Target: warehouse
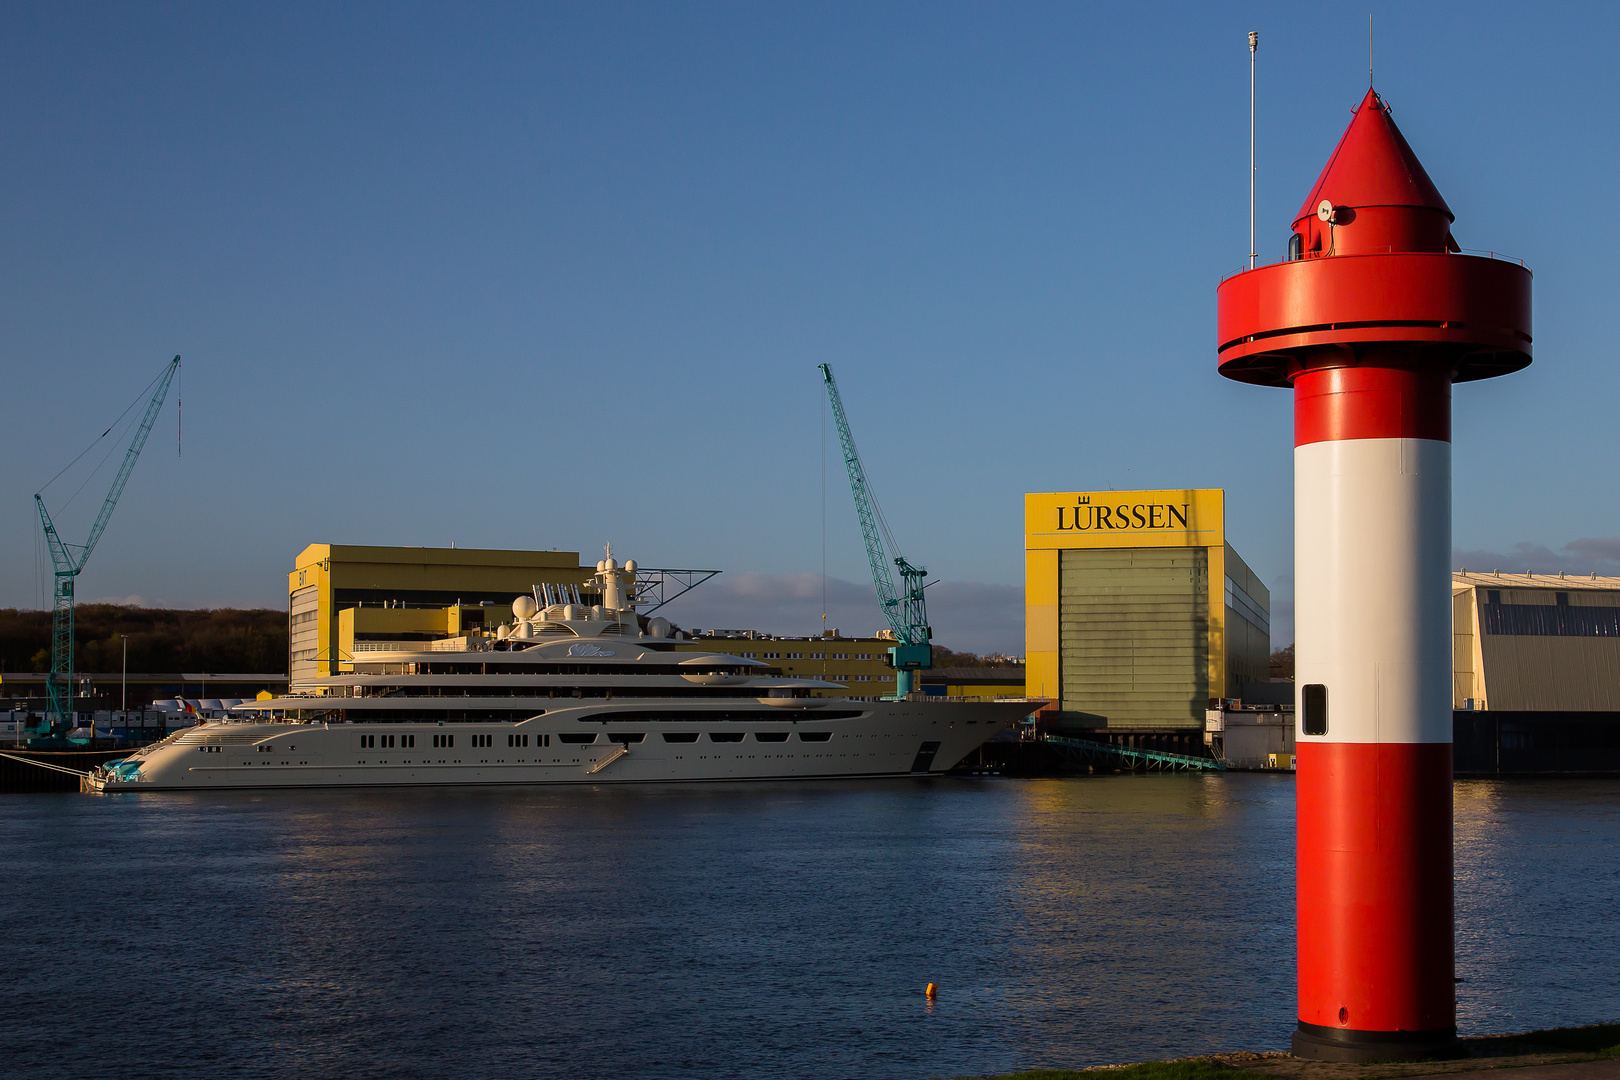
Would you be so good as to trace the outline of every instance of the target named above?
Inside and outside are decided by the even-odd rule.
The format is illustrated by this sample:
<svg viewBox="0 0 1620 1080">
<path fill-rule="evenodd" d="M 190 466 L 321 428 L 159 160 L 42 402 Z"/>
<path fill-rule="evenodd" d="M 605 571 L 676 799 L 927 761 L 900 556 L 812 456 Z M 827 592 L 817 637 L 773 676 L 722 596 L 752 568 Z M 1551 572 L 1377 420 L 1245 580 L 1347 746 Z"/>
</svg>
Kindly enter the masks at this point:
<svg viewBox="0 0 1620 1080">
<path fill-rule="evenodd" d="M 294 688 L 312 678 L 336 673 L 338 664 L 351 658 L 354 641 L 421 641 L 456 634 L 484 625 L 486 608 L 494 611 L 493 622 L 508 618 L 513 597 L 530 592 L 536 584 L 580 585 L 590 580 L 595 566 L 580 566 L 578 552 L 457 549 L 310 544 L 296 557 L 294 570 L 289 574 L 289 678 Z"/>
<path fill-rule="evenodd" d="M 1462 572 L 1452 574 L 1454 766 L 1463 775 L 1496 775 L 1512 773 L 1620 773 L 1620 577 Z"/>
<path fill-rule="evenodd" d="M 316 677 L 352 671 L 355 653 L 485 632 L 512 618 L 511 601 L 542 584 L 582 587 L 593 579 L 595 565 L 580 565 L 578 552 L 330 545 L 314 543 L 299 554 L 289 578 L 289 669 L 294 687 Z M 851 697 L 874 698 L 894 693 L 894 673 L 885 660 L 892 639 L 847 637 L 836 629 L 814 636 L 782 637 L 751 630 L 694 630 L 692 638 L 676 643 L 677 650 L 724 653 L 761 660 L 791 676 L 841 682 Z M 662 597 L 713 574 L 709 571 L 643 570 L 637 587 L 647 587 L 649 573 L 683 580 L 656 594 Z M 642 615 L 652 607 L 643 601 Z"/>
<path fill-rule="evenodd" d="M 1029 695 L 1057 699 L 1055 726 L 1084 729 L 1143 747 L 1198 752 L 1211 699 L 1240 697 L 1243 685 L 1269 680 L 1270 592 L 1225 539 L 1224 492 L 1218 489 L 1040 493 L 1025 495 L 1026 587 L 1026 685 Z"/>
<path fill-rule="evenodd" d="M 1598 711 L 1620 712 L 1620 577 L 1482 573 L 1462 571 L 1453 574 L 1454 708 L 1459 710 Z"/>
</svg>

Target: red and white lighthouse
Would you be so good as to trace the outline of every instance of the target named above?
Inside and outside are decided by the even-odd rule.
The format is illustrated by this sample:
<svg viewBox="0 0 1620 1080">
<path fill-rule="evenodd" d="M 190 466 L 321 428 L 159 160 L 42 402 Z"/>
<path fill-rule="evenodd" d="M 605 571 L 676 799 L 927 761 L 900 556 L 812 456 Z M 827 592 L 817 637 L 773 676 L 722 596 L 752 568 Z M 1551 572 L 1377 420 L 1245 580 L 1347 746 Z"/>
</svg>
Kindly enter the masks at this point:
<svg viewBox="0 0 1620 1080">
<path fill-rule="evenodd" d="M 1370 89 L 1294 222 L 1288 260 L 1230 277 L 1218 289 L 1219 371 L 1233 380 L 1294 389 L 1295 403 L 1295 494 L 1298 1027 L 1293 1043 L 1296 1055 L 1343 1061 L 1404 1058 L 1443 1052 L 1455 1039 L 1452 864 L 1451 448 L 1451 384 L 1507 374 L 1531 363 L 1530 274 L 1520 263 L 1462 254 L 1450 231 L 1454 216 L 1394 123 L 1387 104 Z"/>
</svg>

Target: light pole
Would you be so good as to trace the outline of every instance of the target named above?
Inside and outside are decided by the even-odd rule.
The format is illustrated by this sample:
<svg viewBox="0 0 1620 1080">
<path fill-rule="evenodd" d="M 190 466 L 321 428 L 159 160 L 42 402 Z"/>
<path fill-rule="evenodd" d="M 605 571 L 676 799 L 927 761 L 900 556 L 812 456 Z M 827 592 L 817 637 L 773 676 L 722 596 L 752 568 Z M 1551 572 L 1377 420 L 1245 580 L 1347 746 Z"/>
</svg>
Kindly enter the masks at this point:
<svg viewBox="0 0 1620 1080">
<path fill-rule="evenodd" d="M 1255 187 L 1256 165 L 1255 142 L 1255 66 L 1259 35 L 1257 31 L 1251 31 L 1248 36 L 1251 55 L 1250 148 L 1250 200 L 1250 238 L 1249 269 L 1255 269 L 1257 264 L 1255 217 Z"/>
<path fill-rule="evenodd" d="M 121 702 L 120 713 L 125 725 L 126 741 L 128 740 L 127 693 L 127 634 L 120 634 L 123 646 L 123 666 L 121 684 Z"/>
</svg>

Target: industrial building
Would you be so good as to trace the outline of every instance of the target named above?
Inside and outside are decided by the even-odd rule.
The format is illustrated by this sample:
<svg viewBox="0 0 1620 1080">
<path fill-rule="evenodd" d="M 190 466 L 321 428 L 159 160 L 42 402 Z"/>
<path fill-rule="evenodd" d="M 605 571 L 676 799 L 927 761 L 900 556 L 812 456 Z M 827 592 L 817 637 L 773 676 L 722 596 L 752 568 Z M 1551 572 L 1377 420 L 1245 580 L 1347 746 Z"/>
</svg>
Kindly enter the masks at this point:
<svg viewBox="0 0 1620 1080">
<path fill-rule="evenodd" d="M 540 585 L 585 587 L 595 573 L 595 565 L 581 565 L 578 552 L 363 546 L 311 544 L 298 555 L 289 578 L 289 672 L 293 687 L 317 677 L 352 670 L 355 653 L 487 632 L 512 619 L 511 601 Z M 892 637 L 849 638 L 835 629 L 819 636 L 783 637 L 752 630 L 709 630 L 687 627 L 690 637 L 674 642 L 679 651 L 724 653 L 765 661 L 787 675 L 842 683 L 851 697 L 876 698 L 894 693 L 895 674 L 885 661 Z M 1003 674 L 967 683 L 925 679 L 924 693 L 982 697 L 1022 696 L 1022 679 Z M 712 571 L 659 571 L 659 575 L 688 575 L 686 582 L 702 580 Z M 641 572 L 637 586 L 648 587 L 648 571 Z"/>
<path fill-rule="evenodd" d="M 1463 572 L 1452 574 L 1453 684 L 1453 739 L 1457 775 L 1498 775 L 1518 773 L 1620 773 L 1620 577 Z"/>
<path fill-rule="evenodd" d="M 1462 571 L 1453 574 L 1453 709 L 1564 712 L 1620 712 L 1620 577 L 1482 573 Z"/>
<path fill-rule="evenodd" d="M 1225 538 L 1224 491 L 1217 489 L 1039 493 L 1025 495 L 1026 597 L 1026 688 L 1029 695 L 1057 699 L 1055 725 L 1159 749 L 1199 753 L 1210 700 L 1240 697 L 1242 685 L 1269 681 L 1269 592 Z"/>
<path fill-rule="evenodd" d="M 289 678 L 294 689 L 313 678 L 340 672 L 340 664 L 351 660 L 356 641 L 425 641 L 484 627 L 488 611 L 491 625 L 509 618 L 512 598 L 530 592 L 536 584 L 581 585 L 590 580 L 595 566 L 581 566 L 578 552 L 494 550 L 311 544 L 298 555 L 288 580 L 290 625 Z"/>
</svg>

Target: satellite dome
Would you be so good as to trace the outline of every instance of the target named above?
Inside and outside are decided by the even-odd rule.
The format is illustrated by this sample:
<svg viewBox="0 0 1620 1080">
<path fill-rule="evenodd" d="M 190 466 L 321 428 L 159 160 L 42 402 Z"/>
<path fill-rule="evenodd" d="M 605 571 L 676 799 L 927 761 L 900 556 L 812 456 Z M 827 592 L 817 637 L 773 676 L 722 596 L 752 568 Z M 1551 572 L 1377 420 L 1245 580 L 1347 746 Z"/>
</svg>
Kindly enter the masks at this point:
<svg viewBox="0 0 1620 1080">
<path fill-rule="evenodd" d="M 535 600 L 530 595 L 522 595 L 513 600 L 512 607 L 514 615 L 521 620 L 526 620 L 534 616 L 538 609 Z"/>
</svg>

